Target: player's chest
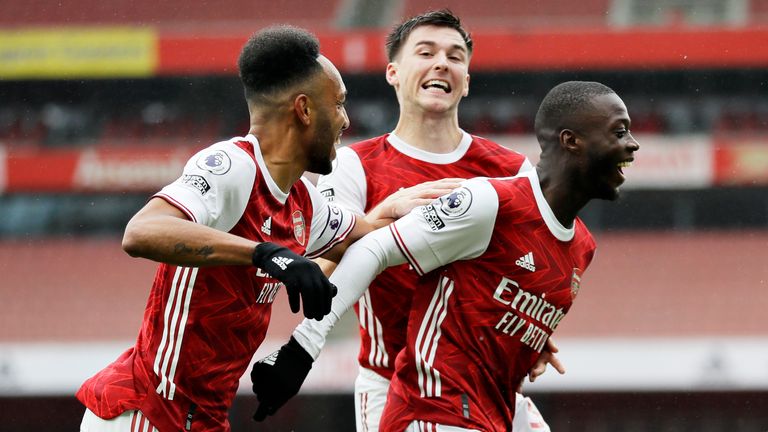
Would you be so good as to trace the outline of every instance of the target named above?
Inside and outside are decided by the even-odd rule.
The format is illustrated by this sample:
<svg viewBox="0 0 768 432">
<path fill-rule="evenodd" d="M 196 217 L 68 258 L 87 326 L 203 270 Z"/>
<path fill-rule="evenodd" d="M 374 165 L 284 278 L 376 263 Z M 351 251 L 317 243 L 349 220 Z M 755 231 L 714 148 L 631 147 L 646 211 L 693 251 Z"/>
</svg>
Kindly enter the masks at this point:
<svg viewBox="0 0 768 432">
<path fill-rule="evenodd" d="M 397 191 L 426 182 L 447 178 L 462 178 L 467 179 L 482 176 L 505 176 L 517 174 L 510 165 L 494 159 L 482 160 L 467 157 L 453 163 L 445 164 L 436 164 L 410 158 L 401 154 L 397 154 L 388 159 L 384 159 L 364 161 L 368 204 L 377 203 Z"/>
<path fill-rule="evenodd" d="M 586 265 L 567 243 L 554 241 L 550 242 L 536 242 L 529 239 L 520 239 L 516 241 L 492 241 L 486 253 L 477 259 L 461 262 L 453 272 L 461 284 L 466 286 L 465 292 L 472 296 L 481 297 L 488 303 L 503 307 L 518 302 L 538 302 L 567 310 L 571 305 L 580 287 L 581 275 Z"/>
<path fill-rule="evenodd" d="M 288 205 L 282 206 L 254 206 L 246 211 L 242 218 L 233 230 L 233 234 L 239 235 L 260 242 L 271 242 L 285 246 L 300 254 L 305 252 L 308 245 L 311 216 L 311 211 L 296 205 Z"/>
</svg>

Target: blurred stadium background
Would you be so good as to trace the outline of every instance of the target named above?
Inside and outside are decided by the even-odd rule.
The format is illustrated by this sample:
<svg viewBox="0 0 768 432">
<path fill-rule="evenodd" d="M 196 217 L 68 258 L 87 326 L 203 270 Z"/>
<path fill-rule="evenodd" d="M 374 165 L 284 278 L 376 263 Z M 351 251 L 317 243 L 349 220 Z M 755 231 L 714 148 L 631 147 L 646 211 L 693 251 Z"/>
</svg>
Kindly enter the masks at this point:
<svg viewBox="0 0 768 432">
<path fill-rule="evenodd" d="M 613 87 L 626 101 L 641 148 L 619 203 L 591 203 L 582 216 L 598 237 L 598 252 L 575 305 L 556 335 L 568 373 L 560 377 L 552 371 L 527 388 L 554 431 L 768 431 L 768 8 L 768 0 L 442 0 L 409 0 L 157 1 L 30 0 L 0 2 L 0 413 L 0 431 L 77 430 L 83 409 L 72 395 L 81 382 L 134 342 L 155 264 L 126 256 L 118 246 L 125 223 L 155 190 L 177 177 L 187 156 L 210 143 L 247 132 L 247 112 L 234 64 L 241 45 L 252 32 L 271 23 L 293 23 L 317 32 L 324 52 L 340 67 L 349 90 L 350 142 L 392 130 L 397 118 L 396 99 L 384 80 L 383 36 L 403 16 L 447 6 L 462 17 L 476 40 L 470 96 L 461 103 L 461 126 L 467 131 L 495 139 L 536 159 L 537 151 L 531 119 L 544 92 L 560 81 L 575 79 L 599 80 Z M 347 316 L 311 373 L 304 391 L 264 425 L 249 421 L 255 402 L 244 379 L 231 414 L 234 431 L 353 431 L 352 385 L 356 370 L 355 319 Z M 259 357 L 281 345 L 297 320 L 281 296 L 273 310 L 273 324 Z"/>
</svg>

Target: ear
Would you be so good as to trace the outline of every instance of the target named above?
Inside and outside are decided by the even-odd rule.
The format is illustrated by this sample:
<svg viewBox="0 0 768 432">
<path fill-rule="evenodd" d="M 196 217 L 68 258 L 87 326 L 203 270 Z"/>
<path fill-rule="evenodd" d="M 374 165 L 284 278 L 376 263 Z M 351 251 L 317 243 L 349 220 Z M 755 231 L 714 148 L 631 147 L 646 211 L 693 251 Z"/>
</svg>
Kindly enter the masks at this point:
<svg viewBox="0 0 768 432">
<path fill-rule="evenodd" d="M 580 154 L 583 146 L 583 142 L 572 129 L 563 129 L 559 135 L 559 142 L 562 149 L 568 152 L 576 154 Z"/>
<path fill-rule="evenodd" d="M 470 75 L 468 73 L 465 78 L 465 83 L 463 91 L 463 97 L 464 97 L 468 96 L 469 90 L 470 79 Z"/>
<path fill-rule="evenodd" d="M 308 95 L 302 93 L 296 96 L 293 101 L 293 111 L 299 121 L 307 127 L 311 122 L 311 101 Z"/>
<path fill-rule="evenodd" d="M 398 67 L 397 63 L 391 62 L 387 64 L 385 75 L 386 73 L 386 79 L 389 84 L 390 85 L 396 88 L 399 84 L 399 80 L 397 75 Z"/>
</svg>

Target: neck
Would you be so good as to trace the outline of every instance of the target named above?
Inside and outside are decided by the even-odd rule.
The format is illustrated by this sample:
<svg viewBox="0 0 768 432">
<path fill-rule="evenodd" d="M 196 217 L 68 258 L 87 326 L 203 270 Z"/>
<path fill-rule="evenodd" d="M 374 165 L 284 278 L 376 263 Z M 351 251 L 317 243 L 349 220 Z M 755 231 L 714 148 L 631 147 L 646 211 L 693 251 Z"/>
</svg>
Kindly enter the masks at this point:
<svg viewBox="0 0 768 432">
<path fill-rule="evenodd" d="M 410 145 L 429 152 L 436 153 L 449 153 L 455 150 L 461 142 L 462 137 L 462 133 L 459 128 L 457 115 L 430 115 L 423 113 L 421 115 L 412 113 L 401 112 L 399 120 L 394 132 L 398 137 L 402 139 Z"/>
<path fill-rule="evenodd" d="M 565 227 L 571 227 L 580 210 L 589 202 L 589 198 L 578 188 L 578 184 L 569 173 L 568 167 L 561 164 L 548 163 L 547 161 L 541 160 L 536 167 L 540 185 L 544 196 L 553 213 L 560 223 Z"/>
<path fill-rule="evenodd" d="M 299 180 L 306 168 L 306 160 L 303 156 L 303 152 L 299 143 L 297 131 L 289 126 L 279 122 L 257 123 L 252 122 L 249 133 L 255 136 L 258 140 L 263 159 L 270 176 L 281 191 L 288 193 L 295 182 Z"/>
</svg>

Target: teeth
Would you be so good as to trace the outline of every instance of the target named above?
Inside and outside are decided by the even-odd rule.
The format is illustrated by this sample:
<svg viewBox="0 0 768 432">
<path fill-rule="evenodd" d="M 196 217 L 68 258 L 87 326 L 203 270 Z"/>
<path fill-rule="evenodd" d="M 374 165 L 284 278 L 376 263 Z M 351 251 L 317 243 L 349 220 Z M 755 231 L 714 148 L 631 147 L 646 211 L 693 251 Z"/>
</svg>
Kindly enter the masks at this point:
<svg viewBox="0 0 768 432">
<path fill-rule="evenodd" d="M 631 166 L 632 162 L 630 161 L 625 161 L 617 164 L 618 167 L 621 168 L 626 168 Z"/>
<path fill-rule="evenodd" d="M 429 80 L 424 86 L 424 87 L 435 86 L 448 90 L 450 87 L 447 82 L 440 80 Z"/>
</svg>

